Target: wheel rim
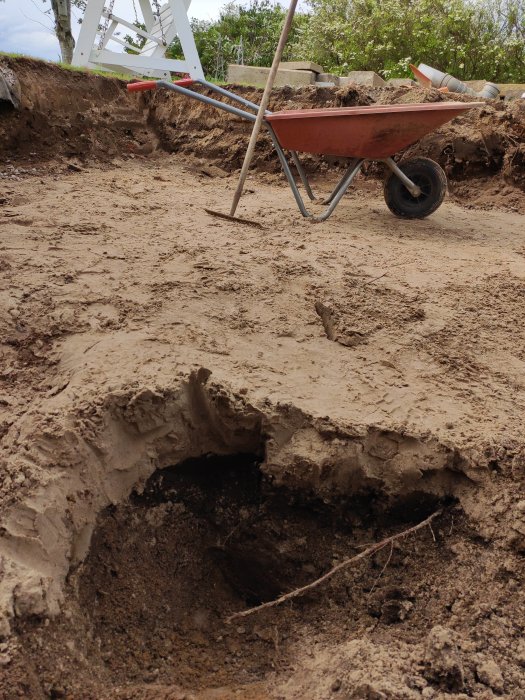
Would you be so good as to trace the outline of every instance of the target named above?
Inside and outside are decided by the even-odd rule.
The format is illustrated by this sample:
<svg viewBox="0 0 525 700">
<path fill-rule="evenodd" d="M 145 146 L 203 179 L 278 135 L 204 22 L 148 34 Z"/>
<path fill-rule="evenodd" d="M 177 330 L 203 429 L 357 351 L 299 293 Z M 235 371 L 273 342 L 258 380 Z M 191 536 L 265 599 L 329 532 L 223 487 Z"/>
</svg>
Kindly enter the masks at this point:
<svg viewBox="0 0 525 700">
<path fill-rule="evenodd" d="M 413 196 L 406 187 L 400 181 L 400 197 L 407 206 L 416 206 L 426 201 L 431 195 L 433 191 L 433 184 L 430 178 L 421 174 L 416 174 L 412 176 L 407 175 L 413 183 L 420 188 L 421 192 L 417 197 Z"/>
</svg>

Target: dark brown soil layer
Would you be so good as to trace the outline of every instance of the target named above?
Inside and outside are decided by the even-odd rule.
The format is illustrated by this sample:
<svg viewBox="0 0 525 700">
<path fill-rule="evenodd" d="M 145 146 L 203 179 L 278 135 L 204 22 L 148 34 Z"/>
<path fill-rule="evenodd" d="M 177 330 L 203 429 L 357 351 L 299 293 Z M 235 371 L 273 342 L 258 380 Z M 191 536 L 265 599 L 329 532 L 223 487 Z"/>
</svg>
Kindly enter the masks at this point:
<svg viewBox="0 0 525 700">
<path fill-rule="evenodd" d="M 21 100 L 20 110 L 16 111 L 5 105 L 0 106 L 0 156 L 5 163 L 15 164 L 86 157 L 108 160 L 116 156 L 150 152 L 156 149 L 156 137 L 149 127 L 139 99 L 127 93 L 125 83 L 121 80 L 103 77 L 86 71 L 66 70 L 54 64 L 27 58 L 0 57 L 0 63 L 15 73 L 20 86 Z"/>
</svg>

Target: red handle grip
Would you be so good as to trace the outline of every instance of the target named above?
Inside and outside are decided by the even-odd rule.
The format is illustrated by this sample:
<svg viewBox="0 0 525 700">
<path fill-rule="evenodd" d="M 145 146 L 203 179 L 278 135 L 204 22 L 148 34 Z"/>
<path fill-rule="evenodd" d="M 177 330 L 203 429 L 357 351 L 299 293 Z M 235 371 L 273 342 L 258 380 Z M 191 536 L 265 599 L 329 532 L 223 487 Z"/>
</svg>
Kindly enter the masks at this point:
<svg viewBox="0 0 525 700">
<path fill-rule="evenodd" d="M 157 88 L 157 81 L 141 81 L 143 82 L 138 82 L 128 83 L 127 88 L 128 92 L 134 92 L 145 91 Z M 190 87 L 194 82 L 194 80 L 190 78 L 185 78 L 174 82 L 174 84 L 184 87 Z"/>
<path fill-rule="evenodd" d="M 174 81 L 174 84 L 177 85 L 184 87 L 188 87 L 192 85 L 195 81 L 191 78 L 184 78 L 177 81 Z"/>
<path fill-rule="evenodd" d="M 145 81 L 141 82 L 128 83 L 127 88 L 128 92 L 135 92 L 151 90 L 156 88 L 157 81 Z"/>
</svg>

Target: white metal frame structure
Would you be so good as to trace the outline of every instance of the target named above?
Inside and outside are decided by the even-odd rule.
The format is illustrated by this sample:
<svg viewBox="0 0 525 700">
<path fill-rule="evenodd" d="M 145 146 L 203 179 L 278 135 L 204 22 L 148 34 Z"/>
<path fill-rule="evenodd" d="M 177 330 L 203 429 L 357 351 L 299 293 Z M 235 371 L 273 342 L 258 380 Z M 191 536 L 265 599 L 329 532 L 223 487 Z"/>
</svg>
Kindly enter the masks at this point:
<svg viewBox="0 0 525 700">
<path fill-rule="evenodd" d="M 88 0 L 73 58 L 73 65 L 92 67 L 102 67 L 111 71 L 140 76 L 149 76 L 162 79 L 169 79 L 172 73 L 188 74 L 192 79 L 205 79 L 187 13 L 191 0 L 168 0 L 160 7 L 157 1 L 153 0 L 153 4 L 160 10 L 154 13 L 151 0 L 138 0 L 146 30 L 139 29 L 131 22 L 115 15 L 112 11 L 112 2 L 109 10 L 105 8 L 106 0 Z M 136 48 L 130 45 L 120 37 L 122 30 L 144 37 L 147 41 L 140 53 L 129 53 L 108 48 L 110 41 L 136 52 Z M 170 59 L 165 57 L 165 52 L 178 34 L 185 59 Z"/>
</svg>

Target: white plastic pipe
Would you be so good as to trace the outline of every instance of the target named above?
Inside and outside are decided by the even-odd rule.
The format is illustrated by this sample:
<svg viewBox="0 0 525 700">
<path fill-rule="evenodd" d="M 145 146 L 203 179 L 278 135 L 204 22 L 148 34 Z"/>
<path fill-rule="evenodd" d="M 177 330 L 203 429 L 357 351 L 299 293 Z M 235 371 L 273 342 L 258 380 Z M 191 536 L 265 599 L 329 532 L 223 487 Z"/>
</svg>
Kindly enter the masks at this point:
<svg viewBox="0 0 525 700">
<path fill-rule="evenodd" d="M 432 85 L 437 88 L 446 87 L 452 92 L 480 97 L 487 99 L 496 99 L 500 91 L 496 84 L 487 82 L 482 91 L 477 92 L 453 76 L 438 70 L 425 64 L 421 63 L 417 69 L 432 81 Z"/>
</svg>

